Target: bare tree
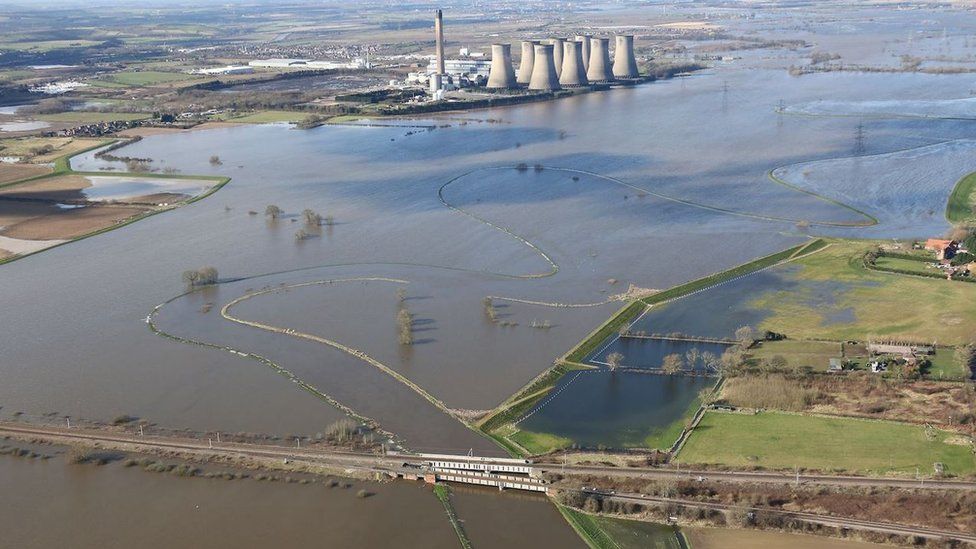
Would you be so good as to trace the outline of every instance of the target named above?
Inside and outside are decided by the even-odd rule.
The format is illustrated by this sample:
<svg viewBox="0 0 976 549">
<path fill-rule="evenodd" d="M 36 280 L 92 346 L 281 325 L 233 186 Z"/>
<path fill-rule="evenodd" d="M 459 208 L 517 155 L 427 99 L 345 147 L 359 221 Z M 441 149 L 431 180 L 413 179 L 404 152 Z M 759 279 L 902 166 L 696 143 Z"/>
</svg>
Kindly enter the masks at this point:
<svg viewBox="0 0 976 549">
<path fill-rule="evenodd" d="M 769 363 L 770 367 L 774 370 L 781 371 L 786 369 L 788 365 L 788 360 L 782 355 L 777 354 L 769 359 Z"/>
<path fill-rule="evenodd" d="M 674 353 L 675 354 L 670 354 L 664 357 L 662 367 L 663 372 L 670 375 L 676 374 L 682 370 L 684 366 L 684 360 L 680 354 Z"/>
<path fill-rule="evenodd" d="M 617 352 L 611 352 L 607 357 L 606 361 L 609 369 L 612 372 L 616 371 L 623 361 L 624 357 L 621 353 Z"/>
<path fill-rule="evenodd" d="M 267 206 L 265 210 L 265 215 L 273 219 L 277 219 L 282 214 L 282 210 L 276 205 L 271 204 Z"/>
<path fill-rule="evenodd" d="M 701 351 L 697 347 L 693 347 L 685 353 L 685 358 L 690 369 L 694 369 L 698 364 L 702 357 Z"/>
<path fill-rule="evenodd" d="M 720 359 L 714 352 L 706 351 L 701 354 L 701 360 L 703 365 L 707 368 L 714 370 L 718 370 L 720 367 Z"/>
<path fill-rule="evenodd" d="M 747 348 L 751 346 L 755 343 L 755 330 L 749 326 L 742 326 L 735 330 L 735 338 L 743 348 Z"/>
</svg>

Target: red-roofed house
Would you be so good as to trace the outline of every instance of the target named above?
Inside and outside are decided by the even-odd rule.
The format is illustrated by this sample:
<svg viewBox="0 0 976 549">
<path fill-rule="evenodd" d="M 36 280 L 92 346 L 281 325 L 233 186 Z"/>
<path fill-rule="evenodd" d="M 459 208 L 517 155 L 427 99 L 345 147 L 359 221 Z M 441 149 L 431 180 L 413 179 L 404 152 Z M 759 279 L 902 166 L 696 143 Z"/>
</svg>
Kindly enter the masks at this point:
<svg viewBox="0 0 976 549">
<path fill-rule="evenodd" d="M 959 245 L 958 242 L 952 240 L 936 239 L 928 239 L 925 244 L 925 250 L 935 251 L 938 260 L 950 259 L 955 255 L 958 250 Z"/>
</svg>

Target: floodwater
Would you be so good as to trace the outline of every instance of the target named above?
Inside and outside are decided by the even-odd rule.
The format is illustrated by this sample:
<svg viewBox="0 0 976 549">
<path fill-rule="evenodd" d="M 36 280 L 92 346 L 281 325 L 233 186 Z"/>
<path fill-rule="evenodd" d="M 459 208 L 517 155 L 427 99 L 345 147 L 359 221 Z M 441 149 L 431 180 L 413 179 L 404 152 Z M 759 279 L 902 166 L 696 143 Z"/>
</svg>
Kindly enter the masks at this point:
<svg viewBox="0 0 976 549">
<path fill-rule="evenodd" d="M 190 174 L 229 175 L 233 180 L 213 197 L 126 227 L 5 265 L 0 290 L 1 412 L 58 413 L 101 420 L 127 413 L 171 427 L 213 430 L 313 433 L 342 415 L 322 400 L 256 360 L 209 347 L 179 343 L 153 334 L 143 321 L 156 306 L 183 292 L 182 271 L 212 264 L 227 284 L 165 304 L 155 317 L 161 330 L 267 357 L 318 390 L 372 418 L 417 449 L 499 451 L 376 367 L 327 346 L 231 323 L 218 316 L 222 304 L 265 286 L 339 278 L 384 277 L 405 282 L 306 288 L 256 297 L 234 308 L 240 317 L 337 340 L 376 358 L 452 408 L 488 410 L 536 375 L 621 305 L 607 299 L 630 286 L 663 289 L 802 242 L 808 233 L 873 237 L 918 236 L 948 227 L 936 217 L 922 229 L 888 220 L 865 230 L 846 226 L 865 222 L 862 214 L 769 181 L 770 169 L 851 156 L 859 118 L 846 116 L 797 116 L 777 114 L 776 106 L 807 105 L 827 97 L 839 102 L 952 100 L 968 97 L 972 79 L 965 75 L 823 73 L 794 78 L 782 69 L 805 53 L 778 50 L 744 53 L 746 59 L 689 77 L 561 100 L 413 122 L 439 126 L 430 132 L 403 127 L 322 127 L 302 132 L 283 125 L 247 126 L 148 137 L 123 151 Z M 971 136 L 971 121 L 873 117 L 864 120 L 864 154 L 879 155 Z M 716 306 L 710 316 L 645 317 L 651 331 L 726 336 L 739 325 L 756 323 L 764 312 Z M 640 417 L 686 403 L 686 389 L 664 385 L 627 398 L 642 400 Z M 396 342 L 397 286 L 408 292 L 404 305 L 414 317 L 414 345 L 405 349 Z M 303 208 L 334 216 L 337 224 L 306 240 L 295 240 Z M 88 153 L 72 162 L 80 170 L 122 167 Z M 288 215 L 272 223 L 262 215 L 268 203 L 280 206 Z M 493 295 L 497 322 L 489 322 L 481 301 Z M 717 304 L 746 296 L 707 292 Z M 835 32 L 824 38 L 824 44 L 845 46 Z M 913 191 L 904 184 L 889 191 L 903 195 Z M 210 165 L 210 155 L 220 155 L 223 165 Z M 856 25 L 842 35 L 862 35 Z"/>
<path fill-rule="evenodd" d="M 213 183 L 201 180 L 149 178 L 89 176 L 85 178 L 93 184 L 81 191 L 87 199 L 97 201 L 123 200 L 160 193 L 168 193 L 194 196 L 202 193 Z"/>
<path fill-rule="evenodd" d="M 661 436 L 677 423 L 681 425 L 674 434 L 674 440 L 694 410 L 697 397 L 702 390 L 714 385 L 716 379 L 709 377 L 674 376 L 622 371 L 594 370 L 568 374 L 559 381 L 551 394 L 559 394 L 550 400 L 544 399 L 544 404 L 518 425 L 522 430 L 552 434 L 569 439 L 583 448 L 649 448 L 668 449 L 675 441 L 668 437 L 664 441 Z"/>
<path fill-rule="evenodd" d="M 0 528 L 3 547 L 149 548 L 188 547 L 228 548 L 278 545 L 331 548 L 359 547 L 456 548 L 459 543 L 441 504 L 428 487 L 405 482 L 383 483 L 349 481 L 351 488 L 330 488 L 321 482 L 304 485 L 246 479 L 232 481 L 201 478 L 175 478 L 170 474 L 150 473 L 115 462 L 103 466 L 66 464 L 62 456 L 45 461 L 0 456 Z M 462 488 L 454 496 L 460 516 L 469 522 L 468 535 L 478 547 L 509 547 L 513 531 L 498 524 L 518 525 L 518 535 L 535 547 L 584 547 L 577 536 L 545 497 L 510 496 L 494 491 L 469 493 Z M 360 488 L 374 494 L 366 498 L 356 497 Z M 53 448 L 39 447 L 39 454 L 53 454 Z"/>
</svg>

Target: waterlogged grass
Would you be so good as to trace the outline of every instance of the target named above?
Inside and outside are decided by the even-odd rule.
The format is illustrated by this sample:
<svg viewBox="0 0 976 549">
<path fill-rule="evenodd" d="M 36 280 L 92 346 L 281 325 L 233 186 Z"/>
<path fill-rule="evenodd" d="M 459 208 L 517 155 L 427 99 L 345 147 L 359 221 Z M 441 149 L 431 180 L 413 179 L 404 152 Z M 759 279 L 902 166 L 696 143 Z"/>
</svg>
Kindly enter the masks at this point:
<svg viewBox="0 0 976 549">
<path fill-rule="evenodd" d="M 952 223 L 956 224 L 976 221 L 976 214 L 973 210 L 976 205 L 976 171 L 962 178 L 955 186 L 948 200 L 946 212 L 946 219 Z"/>
<path fill-rule="evenodd" d="M 976 284 L 952 282 L 936 278 L 921 278 L 869 270 L 863 266 L 863 253 L 878 246 L 875 242 L 837 240 L 820 252 L 794 261 L 800 268 L 788 275 L 798 282 L 800 290 L 788 289 L 764 293 L 751 303 L 751 307 L 768 310 L 771 314 L 760 323 L 759 328 L 784 333 L 792 339 L 865 340 L 873 338 L 883 338 L 937 341 L 941 344 L 952 345 L 968 342 L 972 337 L 972 327 L 976 319 Z M 802 292 L 804 281 L 816 281 L 838 285 L 833 306 L 826 307 Z M 854 321 L 831 321 L 830 314 L 835 309 L 849 310 Z"/>
<path fill-rule="evenodd" d="M 976 474 L 976 459 L 966 439 L 953 433 L 911 424 L 844 418 L 834 418 L 770 412 L 754 415 L 707 412 L 677 457 L 684 463 L 710 464 L 740 467 L 757 466 L 772 469 L 792 469 L 796 467 L 826 471 L 840 471 L 870 474 L 888 474 L 915 475 L 917 469 L 922 475 L 932 475 L 935 462 L 943 463 L 947 474 L 966 476 Z"/>
<path fill-rule="evenodd" d="M 556 450 L 566 448 L 572 445 L 573 441 L 571 439 L 548 433 L 540 433 L 524 430 L 520 430 L 508 436 L 508 438 L 514 441 L 534 455 L 547 453 Z"/>
</svg>

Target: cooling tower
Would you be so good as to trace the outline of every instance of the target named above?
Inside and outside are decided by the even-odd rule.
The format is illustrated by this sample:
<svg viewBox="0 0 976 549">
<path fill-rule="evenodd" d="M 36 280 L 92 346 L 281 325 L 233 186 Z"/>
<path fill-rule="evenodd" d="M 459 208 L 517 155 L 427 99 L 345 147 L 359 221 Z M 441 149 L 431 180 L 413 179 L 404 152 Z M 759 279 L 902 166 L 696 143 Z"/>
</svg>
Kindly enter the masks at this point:
<svg viewBox="0 0 976 549">
<path fill-rule="evenodd" d="M 639 75 L 637 64 L 634 53 L 634 37 L 631 35 L 617 35 L 615 42 L 615 52 L 612 70 L 614 77 L 619 78 L 637 78 Z"/>
<path fill-rule="evenodd" d="M 563 59 L 564 49 L 563 45 L 565 41 L 561 38 L 552 38 L 549 42 L 553 47 L 553 56 L 557 77 L 561 75 Z"/>
<path fill-rule="evenodd" d="M 542 45 L 537 43 L 534 47 L 534 59 L 533 68 L 529 85 L 529 90 L 556 90 L 560 87 L 554 63 L 553 46 L 548 44 Z"/>
<path fill-rule="evenodd" d="M 592 38 L 590 41 L 590 56 L 589 65 L 587 69 L 587 77 L 590 82 L 608 82 L 614 79 L 611 70 L 608 45 L 610 39 L 604 38 Z"/>
<path fill-rule="evenodd" d="M 443 31 L 442 10 L 437 9 L 435 13 L 435 43 L 436 65 L 436 74 L 445 74 L 444 49 Z"/>
<path fill-rule="evenodd" d="M 582 43 L 571 41 L 566 41 L 564 45 L 563 65 L 559 80 L 560 85 L 565 87 L 582 86 L 588 84 L 586 73 L 583 65 L 582 50 Z"/>
<path fill-rule="evenodd" d="M 511 57 L 511 44 L 493 44 L 491 47 L 492 52 L 491 63 L 491 67 L 487 84 L 488 88 L 502 89 L 503 88 L 514 88 L 517 84 Z"/>
<path fill-rule="evenodd" d="M 590 35 L 578 35 L 575 37 L 575 41 L 581 44 L 581 53 L 583 61 L 584 70 L 587 70 L 589 66 L 590 49 L 590 43 L 591 39 L 592 39 Z"/>
<path fill-rule="evenodd" d="M 533 70 L 534 52 L 534 46 L 538 43 L 535 41 L 521 41 L 521 47 L 522 51 L 519 68 L 517 76 L 517 83 L 520 84 L 526 85 L 530 82 Z"/>
</svg>

